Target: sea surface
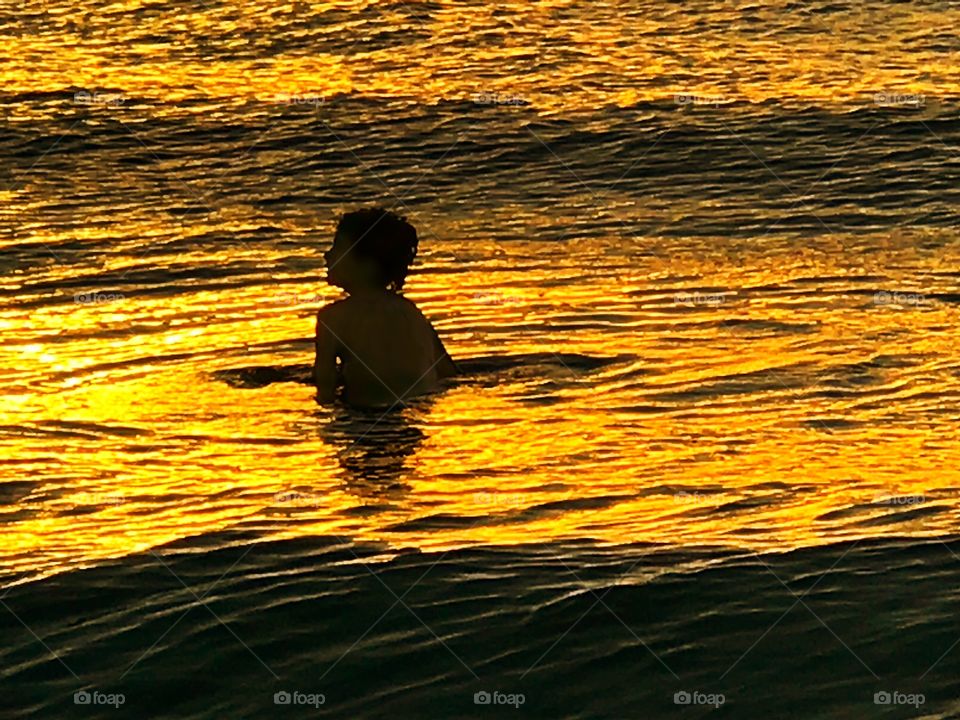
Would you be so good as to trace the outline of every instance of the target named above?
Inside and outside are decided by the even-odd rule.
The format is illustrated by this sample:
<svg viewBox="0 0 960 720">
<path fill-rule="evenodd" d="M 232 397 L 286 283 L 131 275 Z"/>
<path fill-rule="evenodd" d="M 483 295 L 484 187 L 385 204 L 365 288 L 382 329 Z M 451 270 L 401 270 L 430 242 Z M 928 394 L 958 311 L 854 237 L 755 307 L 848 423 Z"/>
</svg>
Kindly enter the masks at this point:
<svg viewBox="0 0 960 720">
<path fill-rule="evenodd" d="M 958 2 L 663 2 L 654 0 L 506 2 L 145 1 L 0 3 L 0 717 L 359 718 L 960 717 L 960 60 Z M 398 211 L 418 227 L 421 249 L 404 291 L 431 319 L 464 372 L 435 394 L 385 412 L 318 407 L 308 378 L 315 310 L 339 296 L 325 281 L 323 256 L 340 213 L 374 203 Z"/>
</svg>

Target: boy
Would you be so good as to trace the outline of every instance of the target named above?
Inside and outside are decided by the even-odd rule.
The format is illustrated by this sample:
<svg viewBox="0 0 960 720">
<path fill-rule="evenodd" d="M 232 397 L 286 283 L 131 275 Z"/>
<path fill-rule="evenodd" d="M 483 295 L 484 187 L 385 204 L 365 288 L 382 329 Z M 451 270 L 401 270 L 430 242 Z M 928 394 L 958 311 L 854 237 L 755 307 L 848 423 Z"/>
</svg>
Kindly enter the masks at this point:
<svg viewBox="0 0 960 720">
<path fill-rule="evenodd" d="M 317 315 L 316 357 L 314 373 L 320 403 L 330 403 L 335 399 L 338 378 L 344 386 L 343 399 L 350 404 L 368 407 L 396 405 L 411 397 L 433 390 L 440 379 L 457 374 L 457 369 L 432 325 L 414 304 L 399 293 L 418 248 L 417 231 L 403 218 L 380 207 L 349 212 L 340 219 L 331 248 L 324 255 L 328 269 L 327 282 L 343 289 L 348 296 L 321 309 Z"/>
</svg>

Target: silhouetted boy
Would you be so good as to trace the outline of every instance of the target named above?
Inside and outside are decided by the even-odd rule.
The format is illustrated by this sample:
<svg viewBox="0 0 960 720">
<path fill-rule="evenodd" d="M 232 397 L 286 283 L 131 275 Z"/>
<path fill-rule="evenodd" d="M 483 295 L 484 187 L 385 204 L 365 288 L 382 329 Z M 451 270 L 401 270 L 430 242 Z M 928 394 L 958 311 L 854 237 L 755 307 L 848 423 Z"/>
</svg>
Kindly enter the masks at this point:
<svg viewBox="0 0 960 720">
<path fill-rule="evenodd" d="M 331 249 L 325 253 L 328 282 L 343 289 L 349 296 L 326 306 L 318 312 L 314 377 L 320 402 L 327 403 L 334 399 L 339 381 L 343 386 L 343 399 L 350 404 L 365 406 L 390 406 L 436 388 L 439 379 L 456 374 L 456 368 L 432 325 L 412 302 L 399 294 L 418 247 L 417 231 L 402 217 L 379 207 L 347 213 L 339 222 Z"/>
</svg>

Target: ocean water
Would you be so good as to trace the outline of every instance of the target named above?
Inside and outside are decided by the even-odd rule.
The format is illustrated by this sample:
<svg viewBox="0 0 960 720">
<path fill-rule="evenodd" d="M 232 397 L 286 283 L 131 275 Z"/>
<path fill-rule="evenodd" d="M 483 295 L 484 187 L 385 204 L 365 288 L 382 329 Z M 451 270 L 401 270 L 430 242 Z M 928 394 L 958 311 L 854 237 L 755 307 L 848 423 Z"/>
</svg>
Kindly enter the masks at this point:
<svg viewBox="0 0 960 720">
<path fill-rule="evenodd" d="M 0 5 L 0 268 L 0 629 L 0 694 L 11 717 L 482 717 L 958 717 L 960 440 L 959 81 L 956 3 L 542 2 L 54 2 Z M 433 396 L 385 413 L 318 407 L 306 378 L 316 309 L 338 296 L 324 281 L 323 255 L 340 212 L 373 202 L 397 210 L 418 226 L 422 246 L 405 291 L 433 321 L 464 373 Z"/>
</svg>

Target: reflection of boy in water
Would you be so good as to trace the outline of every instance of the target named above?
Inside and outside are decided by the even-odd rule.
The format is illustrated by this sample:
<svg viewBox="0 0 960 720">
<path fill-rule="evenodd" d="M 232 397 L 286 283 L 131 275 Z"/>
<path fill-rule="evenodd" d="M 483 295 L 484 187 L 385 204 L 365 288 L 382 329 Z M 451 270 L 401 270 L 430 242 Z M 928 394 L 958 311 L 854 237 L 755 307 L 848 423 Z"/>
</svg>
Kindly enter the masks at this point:
<svg viewBox="0 0 960 720">
<path fill-rule="evenodd" d="M 318 425 L 323 441 L 335 450 L 340 465 L 344 471 L 347 491 L 359 497 L 388 497 L 398 493 L 403 494 L 411 490 L 405 479 L 409 463 L 427 436 L 417 425 L 428 411 L 429 400 L 423 399 L 414 405 L 384 413 L 383 409 L 365 411 L 354 408 L 341 407 L 332 418 L 326 412 L 321 416 L 324 420 Z"/>
<path fill-rule="evenodd" d="M 316 358 L 313 374 L 320 402 L 327 403 L 334 399 L 338 382 L 338 360 L 344 388 L 343 397 L 349 404 L 365 406 L 391 406 L 411 397 L 434 389 L 440 379 L 456 374 L 456 368 L 432 325 L 412 302 L 400 294 L 408 270 L 417 252 L 418 242 L 416 230 L 403 217 L 379 208 L 350 212 L 341 218 L 331 248 L 325 254 L 329 283 L 345 290 L 348 296 L 321 309 L 317 315 Z"/>
</svg>

